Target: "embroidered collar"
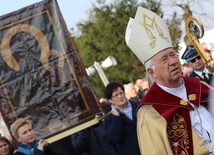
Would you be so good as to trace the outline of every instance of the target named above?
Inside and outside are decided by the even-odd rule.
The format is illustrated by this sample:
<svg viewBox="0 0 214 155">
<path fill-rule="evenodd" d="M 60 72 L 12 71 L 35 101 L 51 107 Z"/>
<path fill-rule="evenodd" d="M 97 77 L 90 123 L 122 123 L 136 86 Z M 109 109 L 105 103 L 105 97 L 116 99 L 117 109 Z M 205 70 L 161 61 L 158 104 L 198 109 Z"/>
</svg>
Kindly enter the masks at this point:
<svg viewBox="0 0 214 155">
<path fill-rule="evenodd" d="M 193 109 L 191 105 L 187 104 L 187 101 L 186 101 L 181 98 L 171 94 L 165 91 L 161 88 L 155 83 L 154 83 L 142 100 L 139 106 L 140 106 L 144 104 L 155 104 L 168 106 L 181 107 L 191 109 Z M 183 78 L 187 93 L 187 97 L 189 101 L 198 107 L 200 103 L 200 101 L 201 85 L 199 80 L 195 78 L 191 78 L 181 77 Z"/>
</svg>

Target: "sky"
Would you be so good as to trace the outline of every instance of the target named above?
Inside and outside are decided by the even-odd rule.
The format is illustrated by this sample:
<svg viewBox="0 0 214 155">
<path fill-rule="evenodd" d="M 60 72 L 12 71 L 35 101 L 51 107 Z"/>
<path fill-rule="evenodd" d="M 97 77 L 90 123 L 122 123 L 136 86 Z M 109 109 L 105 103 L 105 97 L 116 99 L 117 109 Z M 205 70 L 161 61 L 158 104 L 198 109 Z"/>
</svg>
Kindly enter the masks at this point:
<svg viewBox="0 0 214 155">
<path fill-rule="evenodd" d="M 191 7 L 192 13 L 193 11 L 193 16 L 199 18 L 204 26 L 204 30 L 207 31 L 213 28 L 214 28 L 214 1 L 212 0 L 161 0 L 164 13 L 164 17 L 171 16 L 174 11 L 181 15 L 183 12 L 181 8 L 177 6 L 176 5 L 176 4 L 183 3 L 188 3 Z M 87 16 L 87 11 L 92 7 L 91 4 L 96 2 L 96 0 L 57 0 L 64 19 L 67 25 L 69 31 L 72 28 L 76 28 L 75 25 L 83 20 L 86 20 Z M 42 1 L 43 0 L 10 0 L 9 2 L 6 0 L 0 0 L 0 16 L 17 10 L 29 5 Z M 184 23 L 181 27 L 181 29 L 185 34 L 185 26 Z M 114 0 L 112 0 L 107 0 L 107 2 L 110 2 Z M 137 0 L 140 2 L 146 0 Z"/>
<path fill-rule="evenodd" d="M 97 0 L 57 0 L 58 3 L 61 11 L 63 15 L 65 21 L 67 25 L 68 29 L 75 26 L 76 24 L 87 17 L 87 11 L 90 7 L 92 2 L 94 2 Z M 17 10 L 29 5 L 42 1 L 43 0 L 9 0 L 11 1 L 4 0 L 0 0 L 0 16 Z"/>
<path fill-rule="evenodd" d="M 71 27 L 75 27 L 76 24 L 87 18 L 87 12 L 91 7 L 91 3 L 96 2 L 96 0 L 57 0 L 58 3 L 63 16 L 69 30 Z M 213 0 L 193 0 L 199 2 L 197 3 L 192 2 L 192 0 L 182 0 L 182 3 L 189 3 L 191 6 L 192 11 L 194 16 L 198 17 L 201 20 L 205 27 L 205 31 L 211 29 L 214 25 L 214 17 L 211 16 L 214 14 L 214 2 L 211 1 Z M 29 5 L 36 3 L 42 1 L 40 0 L 10 0 L 9 2 L 6 0 L 0 0 L 0 16 L 17 10 Z M 178 12 L 182 13 L 182 9 L 177 6 L 175 6 L 175 3 L 179 3 L 181 1 L 179 0 L 162 0 L 162 6 L 164 6 L 164 12 L 165 16 L 173 14 L 171 13 L 176 10 Z M 144 0 L 138 0 L 140 1 L 138 2 L 142 1 Z M 108 0 L 111 1 L 113 0 Z M 206 15 L 208 14 L 209 16 Z"/>
</svg>

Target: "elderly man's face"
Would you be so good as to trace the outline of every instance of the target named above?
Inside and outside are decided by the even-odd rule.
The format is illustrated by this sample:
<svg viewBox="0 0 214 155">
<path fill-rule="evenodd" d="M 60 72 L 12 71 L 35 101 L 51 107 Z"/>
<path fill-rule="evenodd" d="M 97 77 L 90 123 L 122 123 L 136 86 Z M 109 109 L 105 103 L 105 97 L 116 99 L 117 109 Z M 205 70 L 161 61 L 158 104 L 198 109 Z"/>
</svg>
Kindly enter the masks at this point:
<svg viewBox="0 0 214 155">
<path fill-rule="evenodd" d="M 155 66 L 155 70 L 150 70 L 150 73 L 153 77 L 156 82 L 167 87 L 169 87 L 171 88 L 180 86 L 180 78 L 182 75 L 181 65 L 179 60 L 178 55 L 172 48 L 168 48 L 160 52 L 152 58 L 153 61 Z"/>
<path fill-rule="evenodd" d="M 138 94 L 135 88 L 134 89 L 134 85 L 128 85 L 125 91 L 126 97 L 127 99 L 136 98 L 137 98 Z"/>
</svg>

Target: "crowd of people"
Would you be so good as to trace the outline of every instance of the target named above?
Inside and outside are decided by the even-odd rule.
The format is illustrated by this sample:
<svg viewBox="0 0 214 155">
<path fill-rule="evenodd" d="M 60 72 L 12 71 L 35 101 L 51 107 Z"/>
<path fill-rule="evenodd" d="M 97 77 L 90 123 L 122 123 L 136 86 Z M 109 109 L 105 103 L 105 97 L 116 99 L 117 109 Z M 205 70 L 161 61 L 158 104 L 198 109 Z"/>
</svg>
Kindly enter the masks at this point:
<svg viewBox="0 0 214 155">
<path fill-rule="evenodd" d="M 189 67 L 191 67 L 191 72 L 184 76 L 178 54 L 174 49 L 171 41 L 168 28 L 164 20 L 154 13 L 147 9 L 139 7 L 134 18 L 130 18 L 127 26 L 125 38 L 126 44 L 136 55 L 145 66 L 147 77 L 152 78 L 153 83 L 149 83 L 148 79 L 140 77 L 135 79 L 131 83 L 124 84 L 114 81 L 110 82 L 105 89 L 105 98 L 100 99 L 100 103 L 106 116 L 102 122 L 73 134 L 69 137 L 74 153 L 81 155 L 150 155 L 148 154 L 157 155 L 161 154 L 166 155 L 191 155 L 214 154 L 214 125 L 212 109 L 213 99 L 209 94 L 213 94 L 213 89 L 211 84 L 213 81 L 213 72 L 203 61 L 194 46 L 188 45 L 182 57 L 187 61 Z M 0 138 L 0 155 L 66 155 L 70 153 L 58 146 L 49 143 L 44 139 L 37 140 L 33 128 L 32 122 L 27 118 L 19 118 L 10 126 L 10 131 L 19 143 L 17 148 L 14 148 L 13 143 L 2 135 Z M 150 19 L 156 27 L 151 28 L 149 24 L 144 18 Z"/>
<path fill-rule="evenodd" d="M 142 78 L 141 77 L 134 79 L 134 82 L 131 82 L 127 84 L 124 84 L 125 94 L 126 98 L 129 100 L 133 101 L 137 102 L 135 101 L 140 101 L 144 96 L 148 90 L 149 86 L 148 84 L 148 80 L 146 78 Z"/>
</svg>

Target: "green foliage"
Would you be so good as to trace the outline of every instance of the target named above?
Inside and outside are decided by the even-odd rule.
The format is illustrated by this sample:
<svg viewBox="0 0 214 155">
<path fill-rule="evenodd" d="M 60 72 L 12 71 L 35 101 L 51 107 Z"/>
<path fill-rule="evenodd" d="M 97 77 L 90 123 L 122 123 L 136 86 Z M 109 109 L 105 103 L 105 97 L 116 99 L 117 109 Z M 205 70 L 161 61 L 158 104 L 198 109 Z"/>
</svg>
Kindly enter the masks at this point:
<svg viewBox="0 0 214 155">
<path fill-rule="evenodd" d="M 138 6 L 142 6 L 151 10 L 162 16 L 162 12 L 160 9 L 161 4 L 153 0 L 148 0 L 144 3 L 137 3 L 137 0 L 116 0 L 112 3 L 108 3 L 104 0 L 100 0 L 92 7 L 88 16 L 88 20 L 80 23 L 79 22 L 77 26 L 80 32 L 80 35 L 74 37 L 74 42 L 83 61 L 85 68 L 89 67 L 93 65 L 95 61 L 100 62 L 106 59 L 110 55 L 115 57 L 117 61 L 117 65 L 108 68 L 105 73 L 110 83 L 112 81 L 117 81 L 122 83 L 126 83 L 131 82 L 137 77 L 145 77 L 145 69 L 143 65 L 128 47 L 125 42 L 125 32 L 128 21 L 130 17 L 134 17 Z M 101 80 L 98 74 L 90 78 L 93 85 L 99 97 L 103 97 L 104 85 Z"/>
<path fill-rule="evenodd" d="M 181 26 L 182 19 L 180 19 L 178 18 L 176 13 L 174 13 L 171 20 L 166 20 L 167 24 L 168 24 L 171 37 L 173 45 L 173 46 L 177 51 L 178 49 L 179 46 L 178 46 L 180 38 L 181 38 L 181 34 L 182 32 L 180 28 L 179 30 L 180 24 Z"/>
</svg>

